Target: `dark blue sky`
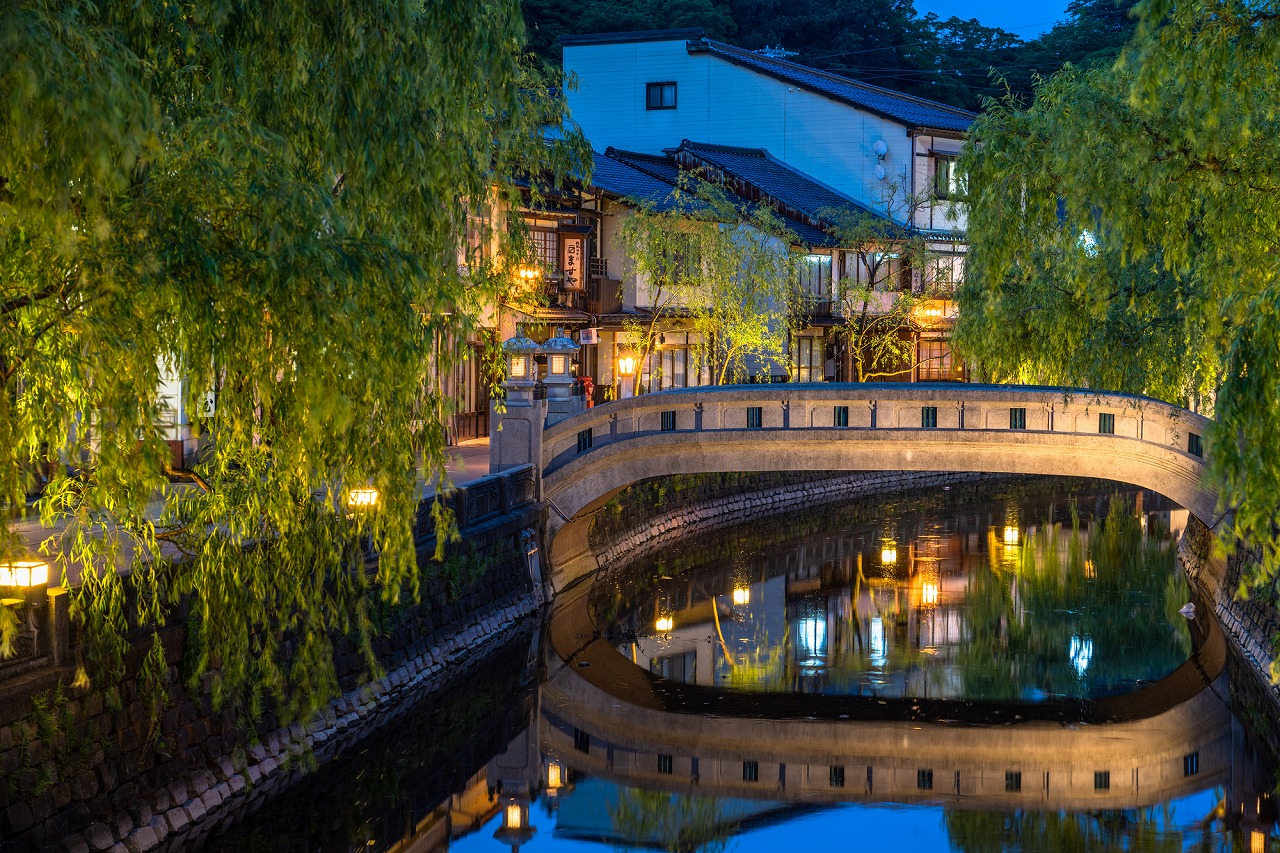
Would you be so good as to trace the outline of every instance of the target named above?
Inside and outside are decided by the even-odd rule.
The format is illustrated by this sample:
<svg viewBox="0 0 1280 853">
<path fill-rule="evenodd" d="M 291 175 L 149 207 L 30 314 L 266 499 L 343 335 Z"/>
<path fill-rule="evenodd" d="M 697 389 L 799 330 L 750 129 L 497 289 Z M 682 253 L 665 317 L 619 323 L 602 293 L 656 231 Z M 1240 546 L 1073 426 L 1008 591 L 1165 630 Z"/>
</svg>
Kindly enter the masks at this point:
<svg viewBox="0 0 1280 853">
<path fill-rule="evenodd" d="M 966 19 L 977 18 L 983 25 L 1004 28 L 1028 40 L 1051 28 L 1054 23 L 1065 18 L 1068 0 L 1042 0 L 1030 2 L 1022 0 L 940 0 L 915 0 L 915 9 L 922 16 L 932 11 L 944 19 L 953 16 Z"/>
</svg>

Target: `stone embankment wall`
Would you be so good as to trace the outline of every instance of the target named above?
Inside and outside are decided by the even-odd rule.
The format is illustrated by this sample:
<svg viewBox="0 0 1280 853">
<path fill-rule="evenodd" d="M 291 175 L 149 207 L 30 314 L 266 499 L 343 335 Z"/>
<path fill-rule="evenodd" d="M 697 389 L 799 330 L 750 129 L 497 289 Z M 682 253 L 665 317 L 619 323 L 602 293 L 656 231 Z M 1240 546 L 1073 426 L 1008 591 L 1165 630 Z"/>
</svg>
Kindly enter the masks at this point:
<svg viewBox="0 0 1280 853">
<path fill-rule="evenodd" d="M 598 513 L 589 538 L 600 567 L 620 559 L 635 560 L 673 544 L 676 540 L 790 512 L 875 495 L 890 495 L 961 484 L 1011 481 L 1020 475 L 969 473 L 911 472 L 859 472 L 820 476 L 744 475 L 767 478 L 760 482 L 746 478 L 737 487 L 709 474 L 703 487 L 695 484 L 647 512 L 629 502 L 625 492 Z M 784 481 L 775 486 L 770 480 Z"/>
<path fill-rule="evenodd" d="M 1212 533 L 1201 522 L 1192 518 L 1179 545 L 1178 560 L 1188 578 L 1206 602 L 1210 603 L 1228 641 L 1233 708 L 1247 723 L 1250 730 L 1264 739 L 1272 755 L 1280 756 L 1280 689 L 1272 682 L 1270 673 L 1275 659 L 1274 638 L 1280 635 L 1280 619 L 1273 592 L 1269 598 L 1264 591 L 1255 592 L 1246 600 L 1238 600 L 1235 595 L 1248 554 L 1238 553 L 1225 560 L 1212 557 Z"/>
<path fill-rule="evenodd" d="M 521 620 L 537 611 L 542 597 L 530 574 L 529 539 L 538 522 L 540 507 L 527 501 L 514 508 L 505 500 L 466 529 L 453 572 L 438 572 L 425 586 L 422 604 L 375 612 L 374 652 L 385 676 L 373 681 L 359 651 L 351 642 L 335 641 L 335 662 L 343 695 L 311 722 L 281 726 L 270 711 L 254 724 L 252 737 L 230 711 L 214 711 L 207 688 L 189 693 L 183 686 L 185 628 L 170 627 L 163 633 L 171 703 L 154 724 L 146 706 L 144 686 L 133 676 L 109 687 L 80 692 L 70 689 L 71 668 L 52 666 L 0 683 L 0 851 L 108 851 L 115 853 L 187 848 L 255 802 L 295 782 L 313 762 L 327 761 L 459 673 Z M 149 640 L 141 640 L 128 657 L 128 672 L 135 674 Z M 420 552 L 429 554 L 435 539 L 420 539 Z"/>
</svg>

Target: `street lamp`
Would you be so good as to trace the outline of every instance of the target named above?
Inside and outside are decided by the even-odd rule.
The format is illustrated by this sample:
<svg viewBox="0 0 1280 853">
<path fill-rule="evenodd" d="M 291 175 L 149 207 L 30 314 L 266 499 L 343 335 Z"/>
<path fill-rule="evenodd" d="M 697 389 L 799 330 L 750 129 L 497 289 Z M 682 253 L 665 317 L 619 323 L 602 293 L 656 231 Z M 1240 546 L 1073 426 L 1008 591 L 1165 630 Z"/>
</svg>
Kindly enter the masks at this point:
<svg viewBox="0 0 1280 853">
<path fill-rule="evenodd" d="M 668 615 L 660 615 L 655 622 L 655 628 L 658 633 L 670 633 L 674 627 L 674 620 L 672 616 Z"/>
<path fill-rule="evenodd" d="M 881 561 L 883 565 L 894 565 L 897 561 L 897 554 L 896 543 L 888 540 L 883 546 L 881 552 Z"/>
<path fill-rule="evenodd" d="M 32 605 L 37 604 L 46 595 L 49 578 L 49 566 L 47 562 L 32 560 L 24 560 L 0 564 L 0 599 L 6 604 L 26 603 Z"/>
<path fill-rule="evenodd" d="M 518 798 L 512 797 L 504 805 L 502 811 L 502 824 L 494 833 L 494 838 L 500 842 L 510 845 L 512 851 L 517 851 L 521 845 L 531 840 L 537 829 L 529 824 L 529 803 L 525 797 Z"/>
<path fill-rule="evenodd" d="M 348 491 L 346 502 L 349 509 L 356 511 L 373 509 L 379 504 L 380 494 L 376 488 L 369 487 L 355 488 Z"/>
<path fill-rule="evenodd" d="M 750 604 L 750 588 L 745 585 L 736 585 L 732 591 L 732 598 L 734 606 L 744 606 Z"/>
</svg>

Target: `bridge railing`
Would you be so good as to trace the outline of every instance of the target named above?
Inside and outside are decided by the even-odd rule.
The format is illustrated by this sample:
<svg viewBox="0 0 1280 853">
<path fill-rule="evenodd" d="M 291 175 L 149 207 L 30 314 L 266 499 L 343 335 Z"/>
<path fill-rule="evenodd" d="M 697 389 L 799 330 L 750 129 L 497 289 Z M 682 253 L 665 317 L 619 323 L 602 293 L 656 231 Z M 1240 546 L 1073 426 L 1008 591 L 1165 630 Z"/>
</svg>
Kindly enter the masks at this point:
<svg viewBox="0 0 1280 853">
<path fill-rule="evenodd" d="M 1199 460 L 1203 457 L 1203 435 L 1211 422 L 1204 417 L 1160 401 L 1135 395 L 1051 387 L 938 384 L 841 384 L 824 383 L 759 386 L 720 386 L 672 390 L 611 402 L 554 425 L 543 434 L 541 470 L 544 476 L 572 461 L 619 442 L 653 433 L 759 429 L 765 432 L 804 430 L 915 430 L 1048 432 L 1134 439 Z"/>
</svg>

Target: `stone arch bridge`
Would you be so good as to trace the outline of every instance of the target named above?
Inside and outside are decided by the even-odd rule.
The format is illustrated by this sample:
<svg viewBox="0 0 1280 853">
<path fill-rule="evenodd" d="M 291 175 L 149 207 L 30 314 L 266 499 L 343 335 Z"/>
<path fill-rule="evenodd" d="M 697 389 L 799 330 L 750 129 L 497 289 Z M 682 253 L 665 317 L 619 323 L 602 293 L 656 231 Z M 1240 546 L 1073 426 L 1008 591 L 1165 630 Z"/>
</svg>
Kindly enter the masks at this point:
<svg viewBox="0 0 1280 853">
<path fill-rule="evenodd" d="M 552 588 L 561 589 L 597 567 L 586 542 L 591 514 L 625 487 L 655 476 L 734 471 L 954 471 L 1061 475 L 1106 478 L 1157 491 L 1184 507 L 1210 528 L 1216 524 L 1217 494 L 1204 483 L 1203 437 L 1211 421 L 1184 409 L 1141 396 L 1065 388 L 960 384 L 822 384 L 704 387 L 674 390 L 611 402 L 564 419 L 543 430 L 527 428 L 543 421 L 535 399 L 529 412 L 509 402 L 507 413 L 495 419 L 491 455 L 495 470 L 534 461 L 540 475 L 540 494 L 547 508 Z"/>
</svg>

